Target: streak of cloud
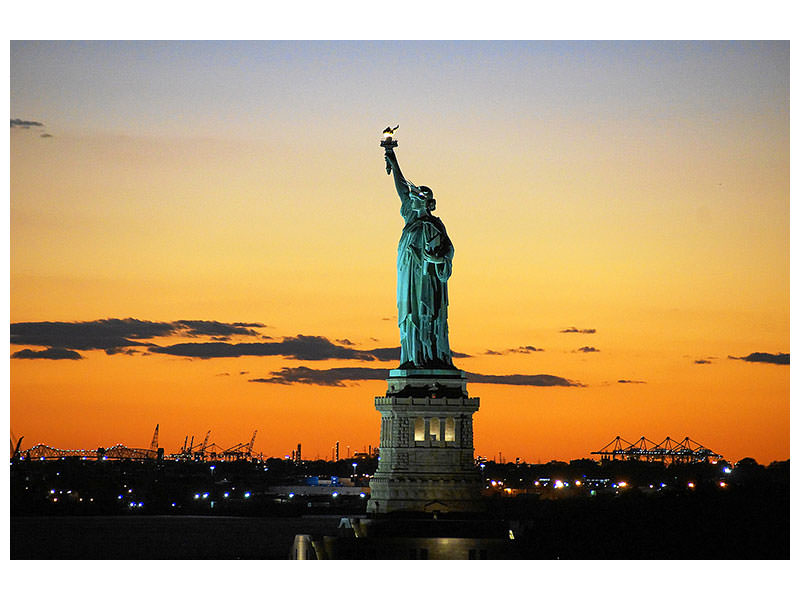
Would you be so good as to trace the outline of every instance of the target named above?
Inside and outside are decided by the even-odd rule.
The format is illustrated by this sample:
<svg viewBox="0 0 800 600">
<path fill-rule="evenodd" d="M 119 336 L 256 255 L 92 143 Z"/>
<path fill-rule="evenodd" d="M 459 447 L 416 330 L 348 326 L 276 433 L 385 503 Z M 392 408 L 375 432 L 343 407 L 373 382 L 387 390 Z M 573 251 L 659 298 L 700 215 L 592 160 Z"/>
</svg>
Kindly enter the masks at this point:
<svg viewBox="0 0 800 600">
<path fill-rule="evenodd" d="M 636 380 L 623 379 L 619 379 L 618 381 L 617 379 L 617 383 L 624 384 L 644 384 L 648 383 L 646 381 Z"/>
<path fill-rule="evenodd" d="M 592 328 L 584 329 L 579 329 L 575 327 L 570 327 L 560 330 L 560 333 L 571 333 L 588 334 L 592 334 L 596 333 L 596 329 Z"/>
<path fill-rule="evenodd" d="M 11 358 L 16 359 L 38 359 L 61 360 L 80 360 L 84 358 L 77 352 L 63 348 L 55 347 L 39 351 L 28 349 L 23 349 L 12 354 Z"/>
<path fill-rule="evenodd" d="M 727 358 L 754 363 L 764 363 L 780 365 L 790 365 L 790 353 L 780 353 L 774 354 L 762 352 L 755 352 L 743 357 L 730 356 Z"/>
<path fill-rule="evenodd" d="M 27 129 L 33 127 L 44 127 L 43 123 L 36 121 L 31 121 L 20 119 L 10 119 L 10 128 L 18 128 Z"/>
<path fill-rule="evenodd" d="M 300 360 L 322 360 L 337 359 L 371 361 L 387 361 L 399 359 L 399 348 L 379 348 L 364 350 L 359 350 L 335 344 L 323 336 L 299 335 L 295 337 L 285 337 L 282 341 L 253 343 L 227 343 L 219 342 L 197 343 L 184 343 L 161 347 L 152 346 L 148 349 L 154 353 L 200 358 L 210 358 L 252 356 L 282 356 Z"/>
<path fill-rule="evenodd" d="M 579 348 L 575 351 L 578 352 L 587 353 L 600 352 L 600 350 L 594 347 L 590 346 L 584 346 Z"/>
<path fill-rule="evenodd" d="M 303 366 L 299 367 L 285 367 L 278 371 L 271 372 L 269 377 L 249 379 L 250 382 L 279 384 L 288 385 L 296 383 L 336 387 L 345 387 L 347 381 L 360 381 L 385 380 L 388 376 L 388 369 L 352 367 L 325 369 L 316 369 Z M 544 374 L 532 375 L 488 375 L 472 373 L 467 373 L 468 382 L 474 383 L 543 387 L 561 386 L 568 387 L 583 387 L 582 384 L 557 376 Z"/>
<path fill-rule="evenodd" d="M 259 323 L 222 323 L 217 321 L 185 320 L 170 322 L 157 322 L 127 318 L 125 319 L 107 319 L 79 322 L 30 322 L 12 323 L 10 340 L 12 344 L 68 348 L 76 350 L 108 350 L 127 347 L 147 346 L 153 343 L 142 341 L 160 337 L 180 335 L 191 337 L 206 336 L 229 336 L 233 335 L 258 336 L 253 328 L 264 326 Z"/>
<path fill-rule="evenodd" d="M 351 368 L 314 369 L 302 366 L 300 367 L 285 367 L 279 371 L 270 372 L 271 377 L 250 379 L 249 382 L 264 383 L 270 383 L 288 385 L 295 383 L 336 387 L 346 387 L 345 381 L 385 380 L 388 376 L 389 370 L 385 369 L 355 367 Z"/>
<path fill-rule="evenodd" d="M 130 356 L 138 354 L 140 352 L 132 348 L 125 348 L 115 347 L 113 348 L 107 348 L 104 350 L 107 355 L 113 355 L 122 354 Z"/>
<path fill-rule="evenodd" d="M 542 352 L 545 350 L 531 345 L 527 345 L 525 346 L 520 346 L 516 348 L 512 348 L 501 351 L 498 350 L 488 349 L 484 352 L 484 355 L 491 355 L 495 356 L 504 355 L 511 353 L 529 354 L 535 352 Z"/>
</svg>

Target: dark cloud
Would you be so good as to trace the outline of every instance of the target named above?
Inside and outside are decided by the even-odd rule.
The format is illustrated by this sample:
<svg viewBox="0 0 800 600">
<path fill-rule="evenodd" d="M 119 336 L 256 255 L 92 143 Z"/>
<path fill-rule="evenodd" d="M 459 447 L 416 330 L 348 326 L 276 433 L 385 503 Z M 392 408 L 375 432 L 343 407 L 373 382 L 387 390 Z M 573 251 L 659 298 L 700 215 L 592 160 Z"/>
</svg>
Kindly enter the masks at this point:
<svg viewBox="0 0 800 600">
<path fill-rule="evenodd" d="M 192 337 L 201 336 L 215 336 L 228 337 L 234 335 L 259 336 L 259 334 L 251 328 L 256 327 L 264 327 L 264 324 L 258 323 L 224 323 L 216 321 L 194 320 L 179 320 L 174 323 L 178 330 L 175 332 Z"/>
<path fill-rule="evenodd" d="M 224 373 L 219 373 L 215 376 L 230 376 L 230 373 L 228 372 L 222 372 Z"/>
<path fill-rule="evenodd" d="M 128 347 L 147 346 L 152 342 L 137 341 L 176 335 L 182 335 L 194 337 L 201 336 L 259 335 L 251 328 L 264 326 L 258 323 L 223 323 L 216 321 L 200 321 L 184 320 L 172 322 L 155 322 L 129 318 L 125 319 L 106 319 L 82 322 L 33 322 L 11 323 L 11 344 L 58 347 L 80 350 L 109 350 Z"/>
<path fill-rule="evenodd" d="M 535 352 L 540 352 L 545 351 L 541 348 L 538 348 L 531 345 L 521 346 L 513 348 L 502 351 L 500 351 L 489 349 L 484 352 L 485 355 L 505 355 L 511 353 L 518 353 L 527 354 Z"/>
<path fill-rule="evenodd" d="M 390 361 L 399 359 L 399 348 L 379 348 L 368 350 L 359 350 L 335 344 L 323 336 L 299 335 L 295 337 L 286 337 L 280 342 L 242 343 L 233 344 L 220 342 L 200 343 L 184 343 L 161 347 L 153 346 L 149 348 L 151 352 L 170 355 L 203 358 L 251 356 L 283 356 L 300 360 L 322 360 L 337 359 L 371 361 Z"/>
<path fill-rule="evenodd" d="M 44 127 L 43 123 L 35 121 L 30 121 L 19 119 L 10 119 L 10 128 L 22 128 L 26 129 L 32 127 Z"/>
<path fill-rule="evenodd" d="M 648 382 L 644 381 L 638 380 L 619 379 L 616 383 L 625 384 L 645 384 Z"/>
<path fill-rule="evenodd" d="M 249 382 L 282 384 L 286 385 L 294 383 L 339 387 L 345 387 L 345 381 L 385 380 L 388 376 L 389 369 L 365 368 L 348 368 L 314 369 L 302 367 L 287 367 L 271 373 L 271 377 L 250 379 Z"/>
<path fill-rule="evenodd" d="M 529 375 L 516 374 L 510 375 L 488 375 L 469 373 L 467 375 L 469 382 L 478 383 L 541 387 L 561 386 L 568 387 L 584 387 L 582 384 L 557 376 L 545 374 Z"/>
<path fill-rule="evenodd" d="M 336 339 L 336 342 L 342 345 L 348 346 L 352 346 L 356 345 L 353 342 L 346 338 L 342 339 Z"/>
<path fill-rule="evenodd" d="M 595 352 L 599 352 L 599 349 L 596 348 L 591 346 L 585 346 L 580 348 L 579 349 L 578 347 L 577 352 L 590 353 Z"/>
<path fill-rule="evenodd" d="M 754 352 L 747 356 L 741 357 L 729 356 L 730 359 L 741 360 L 748 362 L 759 363 L 764 363 L 780 365 L 790 365 L 790 353 L 781 353 L 775 354 L 760 352 Z"/>
<path fill-rule="evenodd" d="M 382 361 L 391 361 L 395 360 L 399 361 L 400 357 L 400 347 L 379 348 L 376 348 L 370 351 L 369 351 L 377 360 Z"/>
<path fill-rule="evenodd" d="M 122 354 L 131 356 L 140 353 L 136 350 L 131 348 L 120 348 L 116 347 L 114 348 L 108 348 L 104 350 L 107 355 L 111 355 Z"/>
<path fill-rule="evenodd" d="M 705 359 L 698 359 L 694 361 L 694 364 L 702 365 L 707 364 L 712 364 L 712 361 Z"/>
<path fill-rule="evenodd" d="M 586 329 L 579 329 L 575 327 L 570 327 L 560 330 L 560 333 L 573 333 L 588 334 L 592 334 L 596 333 L 596 329 L 592 328 Z"/>
<path fill-rule="evenodd" d="M 53 136 L 51 134 L 47 133 L 43 133 L 39 136 L 42 138 L 52 138 Z"/>
<path fill-rule="evenodd" d="M 79 360 L 83 358 L 78 352 L 58 347 L 54 347 L 39 351 L 27 349 L 20 350 L 12 354 L 11 358 L 20 359 L 39 359 L 62 360 Z"/>
<path fill-rule="evenodd" d="M 278 371 L 270 372 L 270 377 L 250 379 L 249 382 L 282 384 L 286 385 L 296 383 L 340 387 L 344 387 L 347 381 L 385 380 L 388 376 L 388 370 L 375 368 L 348 368 L 314 369 L 306 367 L 286 367 Z M 475 383 L 544 387 L 556 386 L 583 387 L 580 383 L 570 381 L 561 377 L 543 374 L 537 375 L 487 375 L 467 373 L 468 381 Z"/>
<path fill-rule="evenodd" d="M 244 375 L 249 374 L 249 371 L 241 371 L 240 370 L 239 375 Z"/>
</svg>

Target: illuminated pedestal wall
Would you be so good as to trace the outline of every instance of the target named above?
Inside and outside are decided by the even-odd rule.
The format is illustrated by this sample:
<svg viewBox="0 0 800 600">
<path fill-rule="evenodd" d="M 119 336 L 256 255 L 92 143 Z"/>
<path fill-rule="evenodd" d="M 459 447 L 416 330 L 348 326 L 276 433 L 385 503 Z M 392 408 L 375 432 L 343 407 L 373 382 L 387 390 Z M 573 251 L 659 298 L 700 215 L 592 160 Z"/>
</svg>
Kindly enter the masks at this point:
<svg viewBox="0 0 800 600">
<path fill-rule="evenodd" d="M 429 369 L 401 370 L 390 370 L 387 395 L 375 398 L 375 406 L 381 415 L 380 456 L 378 467 L 370 483 L 371 496 L 367 509 L 369 513 L 384 513 L 403 510 L 409 511 L 474 512 L 483 509 L 480 494 L 482 482 L 474 463 L 472 416 L 479 408 L 479 399 L 468 397 L 465 373 L 459 370 Z"/>
</svg>

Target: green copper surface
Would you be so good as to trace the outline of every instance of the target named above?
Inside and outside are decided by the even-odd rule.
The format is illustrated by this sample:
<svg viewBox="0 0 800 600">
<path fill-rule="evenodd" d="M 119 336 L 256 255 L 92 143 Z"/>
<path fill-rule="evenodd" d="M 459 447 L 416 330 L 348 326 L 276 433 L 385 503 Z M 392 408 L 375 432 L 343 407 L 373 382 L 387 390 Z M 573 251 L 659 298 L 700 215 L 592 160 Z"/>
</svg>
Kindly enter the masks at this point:
<svg viewBox="0 0 800 600">
<path fill-rule="evenodd" d="M 397 267 L 397 300 L 401 347 L 400 369 L 423 368 L 453 369 L 452 358 L 449 345 L 447 320 L 448 302 L 448 291 L 447 282 L 452 272 L 453 246 L 442 221 L 430 213 L 436 208 L 432 190 L 424 186 L 417 187 L 403 177 L 393 147 L 384 146 L 387 172 L 393 174 L 396 188 L 401 200 L 401 214 L 405 222 L 398 246 Z"/>
</svg>

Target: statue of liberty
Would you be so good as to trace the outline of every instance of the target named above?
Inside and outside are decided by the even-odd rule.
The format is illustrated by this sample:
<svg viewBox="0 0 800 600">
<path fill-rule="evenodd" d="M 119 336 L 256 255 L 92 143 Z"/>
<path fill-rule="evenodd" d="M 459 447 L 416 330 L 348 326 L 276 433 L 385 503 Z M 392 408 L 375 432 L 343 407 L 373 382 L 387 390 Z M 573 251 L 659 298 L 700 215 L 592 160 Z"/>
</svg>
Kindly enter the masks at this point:
<svg viewBox="0 0 800 600">
<path fill-rule="evenodd" d="M 396 188 L 401 200 L 401 214 L 405 222 L 398 246 L 397 267 L 397 301 L 401 346 L 400 369 L 426 368 L 431 369 L 454 369 L 449 345 L 447 319 L 448 301 L 448 280 L 452 272 L 453 245 L 441 220 L 430 213 L 436 208 L 432 190 L 425 186 L 417 187 L 403 176 L 393 149 L 397 144 L 391 137 L 395 131 L 387 128 L 382 145 L 385 149 L 386 172 L 393 175 Z"/>
</svg>

